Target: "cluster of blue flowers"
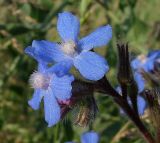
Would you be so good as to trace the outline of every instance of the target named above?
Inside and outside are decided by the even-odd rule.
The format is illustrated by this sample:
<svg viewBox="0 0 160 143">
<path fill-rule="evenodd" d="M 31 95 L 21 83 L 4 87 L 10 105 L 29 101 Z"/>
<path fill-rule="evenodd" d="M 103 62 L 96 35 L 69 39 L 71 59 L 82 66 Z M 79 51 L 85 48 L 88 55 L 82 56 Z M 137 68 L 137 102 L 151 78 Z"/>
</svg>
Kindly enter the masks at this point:
<svg viewBox="0 0 160 143">
<path fill-rule="evenodd" d="M 81 139 L 81 143 L 98 143 L 99 141 L 99 136 L 96 132 L 92 131 L 88 132 L 86 132 L 82 134 Z M 74 142 L 65 142 L 68 143 L 76 143 Z"/>
<path fill-rule="evenodd" d="M 61 115 L 61 109 L 59 103 L 61 101 L 65 101 L 69 99 L 72 95 L 72 83 L 74 80 L 74 76 L 70 74 L 70 69 L 74 66 L 80 73 L 85 79 L 95 81 L 101 79 L 109 69 L 107 62 L 104 58 L 92 51 L 89 51 L 94 48 L 104 46 L 108 43 L 112 36 L 112 28 L 108 25 L 97 28 L 96 30 L 87 36 L 79 40 L 78 38 L 80 23 L 77 17 L 73 15 L 69 12 L 63 12 L 58 15 L 57 29 L 60 36 L 62 40 L 61 43 L 57 43 L 51 42 L 44 40 L 39 41 L 35 40 L 33 41 L 31 46 L 30 46 L 25 49 L 25 53 L 29 55 L 35 59 L 38 63 L 38 69 L 31 75 L 30 79 L 30 83 L 34 89 L 33 99 L 29 100 L 29 105 L 35 110 L 39 109 L 39 106 L 42 99 L 44 100 L 44 105 L 45 119 L 49 127 L 54 125 L 60 121 Z"/>
</svg>

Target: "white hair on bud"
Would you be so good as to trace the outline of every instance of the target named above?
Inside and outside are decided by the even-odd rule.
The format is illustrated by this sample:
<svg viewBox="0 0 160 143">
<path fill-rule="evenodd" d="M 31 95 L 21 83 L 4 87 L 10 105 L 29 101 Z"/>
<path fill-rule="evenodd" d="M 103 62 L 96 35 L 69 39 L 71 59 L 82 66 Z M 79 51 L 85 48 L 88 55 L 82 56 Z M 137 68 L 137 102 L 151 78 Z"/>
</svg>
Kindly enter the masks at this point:
<svg viewBox="0 0 160 143">
<path fill-rule="evenodd" d="M 32 74 L 31 75 L 29 81 L 31 86 L 36 89 L 42 89 L 46 90 L 48 88 L 50 80 L 50 78 L 42 73 L 41 73 L 37 71 L 36 71 Z"/>
<path fill-rule="evenodd" d="M 76 45 L 74 41 L 72 40 L 70 40 L 61 44 L 61 49 L 63 52 L 65 54 L 69 56 L 74 56 L 76 53 Z"/>
</svg>

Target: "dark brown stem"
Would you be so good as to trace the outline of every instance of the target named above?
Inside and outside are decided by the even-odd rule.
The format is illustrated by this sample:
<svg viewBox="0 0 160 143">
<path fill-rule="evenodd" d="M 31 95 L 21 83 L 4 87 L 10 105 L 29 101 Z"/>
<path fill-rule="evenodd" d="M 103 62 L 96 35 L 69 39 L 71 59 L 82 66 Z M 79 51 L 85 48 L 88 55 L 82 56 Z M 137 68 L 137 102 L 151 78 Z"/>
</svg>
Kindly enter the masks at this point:
<svg viewBox="0 0 160 143">
<path fill-rule="evenodd" d="M 114 89 L 106 78 L 107 77 L 103 77 L 101 80 L 97 81 L 94 85 L 94 91 L 102 93 L 107 94 L 113 97 L 117 97 L 122 96 L 118 94 Z"/>
<path fill-rule="evenodd" d="M 143 136 L 145 140 L 149 143 L 155 143 L 154 139 L 153 138 L 149 132 L 140 119 L 139 116 L 137 116 L 128 103 L 127 100 L 123 100 L 125 99 L 120 97 L 119 99 L 117 98 L 113 100 L 124 110 L 124 111 L 136 126 L 139 130 Z"/>
<path fill-rule="evenodd" d="M 127 99 L 118 94 L 110 84 L 106 78 L 104 77 L 102 81 L 101 79 L 102 84 L 98 84 L 101 85 L 99 88 L 101 87 L 103 92 L 104 93 L 108 94 L 113 97 L 114 101 L 119 105 L 132 121 L 136 126 L 137 127 L 144 138 L 148 143 L 156 143 L 152 136 L 142 122 L 139 117 L 129 104 Z M 106 83 L 105 85 L 107 86 L 104 86 L 104 81 Z M 100 82 L 99 80 L 98 82 Z M 100 90 L 99 91 L 100 93 Z"/>
<path fill-rule="evenodd" d="M 127 85 L 123 84 L 121 84 L 122 94 L 123 98 L 126 99 L 127 99 Z"/>
</svg>

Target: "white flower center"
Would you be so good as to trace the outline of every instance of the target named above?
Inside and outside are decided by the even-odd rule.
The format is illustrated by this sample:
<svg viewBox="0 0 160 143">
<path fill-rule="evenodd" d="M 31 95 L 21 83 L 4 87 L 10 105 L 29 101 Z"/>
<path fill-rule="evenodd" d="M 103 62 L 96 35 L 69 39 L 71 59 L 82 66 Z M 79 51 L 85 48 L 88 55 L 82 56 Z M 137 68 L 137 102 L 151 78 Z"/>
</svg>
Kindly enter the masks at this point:
<svg viewBox="0 0 160 143">
<path fill-rule="evenodd" d="M 63 52 L 65 54 L 72 57 L 73 56 L 76 54 L 76 45 L 74 41 L 70 40 L 61 44 L 61 49 Z"/>
<path fill-rule="evenodd" d="M 139 55 L 138 58 L 141 62 L 143 64 L 145 64 L 147 60 L 147 57 L 144 55 Z"/>
<path fill-rule="evenodd" d="M 29 81 L 32 87 L 36 89 L 42 89 L 46 90 L 48 88 L 50 80 L 50 77 L 47 76 L 42 73 L 35 71 L 37 72 L 35 72 L 32 74 L 31 75 Z"/>
</svg>

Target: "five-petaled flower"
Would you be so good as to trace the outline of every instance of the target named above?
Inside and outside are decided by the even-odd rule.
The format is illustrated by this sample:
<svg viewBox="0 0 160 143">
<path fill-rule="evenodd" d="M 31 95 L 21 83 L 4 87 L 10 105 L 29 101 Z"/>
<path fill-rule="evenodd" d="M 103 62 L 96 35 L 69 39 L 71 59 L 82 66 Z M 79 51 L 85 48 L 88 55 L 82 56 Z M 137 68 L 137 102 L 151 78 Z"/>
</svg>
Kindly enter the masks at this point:
<svg viewBox="0 0 160 143">
<path fill-rule="evenodd" d="M 63 101 L 68 100 L 71 96 L 71 92 L 72 88 L 71 84 L 74 79 L 72 75 L 68 74 L 64 64 L 62 63 L 58 63 L 55 65 L 51 67 L 49 67 L 43 62 L 39 59 L 35 58 L 38 62 L 38 70 L 33 73 L 30 77 L 30 83 L 34 90 L 33 98 L 32 99 L 28 101 L 29 105 L 35 110 L 39 109 L 40 103 L 43 97 L 44 101 L 44 105 L 45 119 L 48 124 L 49 128 L 50 127 L 54 125 L 60 120 L 61 114 L 61 110 L 59 105 L 58 100 Z M 30 51 L 29 50 L 27 54 L 33 56 L 32 52 Z"/>
<path fill-rule="evenodd" d="M 68 68 L 70 68 L 74 65 L 79 71 L 84 78 L 91 80 L 98 80 L 102 78 L 109 69 L 107 62 L 104 58 L 94 52 L 89 50 L 98 47 L 105 46 L 110 40 L 112 36 L 112 30 L 111 26 L 108 25 L 97 28 L 96 30 L 87 36 L 79 40 L 78 37 L 80 25 L 80 23 L 77 17 L 73 15 L 69 12 L 64 12 L 59 14 L 57 25 L 57 28 L 62 41 L 60 44 L 43 40 L 41 41 L 36 41 L 34 40 L 31 46 L 26 49 L 26 52 L 32 49 L 32 53 L 33 52 L 35 57 L 39 58 L 48 63 L 59 62 L 65 62 L 68 66 Z"/>
</svg>

